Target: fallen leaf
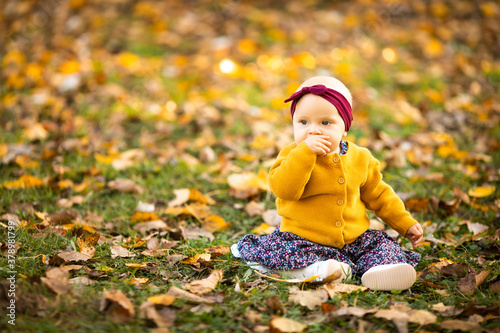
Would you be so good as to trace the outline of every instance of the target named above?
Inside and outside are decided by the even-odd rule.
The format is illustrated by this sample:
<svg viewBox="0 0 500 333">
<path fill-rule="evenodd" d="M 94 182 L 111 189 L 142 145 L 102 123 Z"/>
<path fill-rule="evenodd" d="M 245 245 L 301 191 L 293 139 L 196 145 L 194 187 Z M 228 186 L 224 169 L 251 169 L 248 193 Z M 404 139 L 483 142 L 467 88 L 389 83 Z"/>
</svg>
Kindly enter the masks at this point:
<svg viewBox="0 0 500 333">
<path fill-rule="evenodd" d="M 68 293 L 72 289 L 68 281 L 69 275 L 68 271 L 56 267 L 51 269 L 46 272 L 46 277 L 41 277 L 42 284 L 51 291 L 59 295 L 61 294 Z"/>
<path fill-rule="evenodd" d="M 145 191 L 133 181 L 128 179 L 118 178 L 114 180 L 109 182 L 108 185 L 109 188 L 120 192 L 127 192 L 141 194 Z"/>
<path fill-rule="evenodd" d="M 447 306 L 445 305 L 441 302 L 442 303 L 433 304 L 432 307 L 433 310 L 439 312 L 443 317 L 447 317 L 456 316 L 463 312 L 464 308 L 462 307 Z"/>
<path fill-rule="evenodd" d="M 96 232 L 88 236 L 82 236 L 77 238 L 77 243 L 81 252 L 90 256 L 91 257 L 93 257 L 96 251 L 95 247 L 94 247 L 98 242 L 100 237 L 100 233 Z"/>
<path fill-rule="evenodd" d="M 158 295 L 152 296 L 147 298 L 147 301 L 149 301 L 155 304 L 160 305 L 168 306 L 172 304 L 175 300 L 175 297 L 171 295 L 165 294 L 160 294 L 162 295 Z"/>
<path fill-rule="evenodd" d="M 478 187 L 469 189 L 468 194 L 470 197 L 481 198 L 488 196 L 494 193 L 496 189 L 496 187 L 494 186 L 486 186 L 484 187 Z"/>
<path fill-rule="evenodd" d="M 149 299 L 139 307 L 139 317 L 145 319 L 153 321 L 159 328 L 169 327 L 174 324 L 176 316 L 174 310 L 167 307 L 161 307 L 159 310 L 157 307 L 158 304 L 151 301 Z"/>
<path fill-rule="evenodd" d="M 466 221 L 467 226 L 468 230 L 474 234 L 475 235 L 485 232 L 489 230 L 489 226 L 479 223 L 475 223 L 470 221 Z"/>
<path fill-rule="evenodd" d="M 237 198 L 244 199 L 248 198 L 257 194 L 261 191 L 270 191 L 267 178 L 267 174 L 266 170 L 262 168 L 258 174 L 253 173 L 248 171 L 243 173 L 229 175 L 227 181 L 230 188 L 230 194 Z"/>
<path fill-rule="evenodd" d="M 215 239 L 215 236 L 210 232 L 206 230 L 200 229 L 202 228 L 184 227 L 179 227 L 181 231 L 184 238 L 185 239 L 197 239 L 200 237 L 205 237 L 212 241 Z"/>
<path fill-rule="evenodd" d="M 480 329 L 480 325 L 477 323 L 468 321 L 458 320 L 447 320 L 440 322 L 438 325 L 441 329 L 450 330 L 467 331 Z"/>
<path fill-rule="evenodd" d="M 418 324 L 423 326 L 426 325 L 436 323 L 437 320 L 437 316 L 430 312 L 426 310 L 411 310 L 409 314 L 410 314 L 409 321 L 414 323 L 418 323 Z"/>
<path fill-rule="evenodd" d="M 351 293 L 357 291 L 365 291 L 369 289 L 367 287 L 348 284 L 338 283 L 328 283 L 330 284 L 325 284 L 323 287 L 328 293 L 331 299 L 332 298 L 338 293 Z"/>
<path fill-rule="evenodd" d="M 264 212 L 264 205 L 261 203 L 255 201 L 251 201 L 246 205 L 245 210 L 249 216 L 253 217 L 255 216 L 262 215 Z"/>
<path fill-rule="evenodd" d="M 468 273 L 465 277 L 461 278 L 458 282 L 458 286 L 459 288 L 464 294 L 471 295 L 473 294 L 476 288 L 476 275 L 473 271 L 472 273 Z"/>
<path fill-rule="evenodd" d="M 383 318 L 389 320 L 391 320 L 397 328 L 399 333 L 404 333 L 408 332 L 408 328 L 409 316 L 407 313 L 395 310 L 387 309 L 381 309 L 383 310 L 379 310 L 373 315 L 378 318 Z"/>
<path fill-rule="evenodd" d="M 173 207 L 180 206 L 189 201 L 195 201 L 201 204 L 208 204 L 212 205 L 215 204 L 215 201 L 209 197 L 203 194 L 199 191 L 195 189 L 189 189 L 183 188 L 185 189 L 177 189 L 173 191 L 176 198 L 168 202 L 168 207 Z"/>
<path fill-rule="evenodd" d="M 195 294 L 204 294 L 212 291 L 217 285 L 221 281 L 223 274 L 223 270 L 215 270 L 211 272 L 209 277 L 205 279 L 190 282 L 182 285 L 182 288 L 190 291 Z"/>
<path fill-rule="evenodd" d="M 153 220 L 155 221 L 142 222 L 135 224 L 133 227 L 134 230 L 138 230 L 140 233 L 145 234 L 150 231 L 153 230 L 170 230 L 171 228 L 162 220 Z"/>
<path fill-rule="evenodd" d="M 55 255 L 50 259 L 49 264 L 52 265 L 59 265 L 66 264 L 70 262 L 73 262 L 86 261 L 92 258 L 90 255 L 76 251 L 63 251 L 65 252 L 60 252 Z"/>
<path fill-rule="evenodd" d="M 215 303 L 215 301 L 211 299 L 199 296 L 186 291 L 172 285 L 166 294 L 172 296 L 178 299 L 183 299 L 191 302 L 200 303 L 206 303 L 210 304 Z"/>
<path fill-rule="evenodd" d="M 80 285 L 87 286 L 92 285 L 98 283 L 98 282 L 91 279 L 85 276 L 81 276 L 83 277 L 77 277 L 69 279 L 68 281 L 70 285 Z"/>
<path fill-rule="evenodd" d="M 109 291 L 105 290 L 104 289 L 103 294 L 101 301 L 100 310 L 102 312 L 106 312 L 112 321 L 119 323 L 124 323 L 129 321 L 134 318 L 135 312 L 133 305 L 129 299 L 124 295 L 122 291 L 118 290 L 113 290 Z"/>
<path fill-rule="evenodd" d="M 221 230 L 226 228 L 230 225 L 225 221 L 225 219 L 220 216 L 213 214 L 205 218 L 202 222 L 202 229 L 212 233 L 213 232 Z"/>
<path fill-rule="evenodd" d="M 114 259 L 118 257 L 128 258 L 129 257 L 134 257 L 137 255 L 136 254 L 121 246 L 114 246 L 110 247 L 111 254 L 111 258 Z"/>
<path fill-rule="evenodd" d="M 3 182 L 2 186 L 8 189 L 22 189 L 34 187 L 41 186 L 43 185 L 43 181 L 40 179 L 34 176 L 28 175 L 23 175 L 17 180 L 11 181 L 7 181 Z"/>
<path fill-rule="evenodd" d="M 299 322 L 292 319 L 281 317 L 273 317 L 269 324 L 269 333 L 285 333 L 302 332 L 307 329 L 307 325 Z"/>
<path fill-rule="evenodd" d="M 296 286 L 292 286 L 289 290 L 289 301 L 296 303 L 306 307 L 311 310 L 318 306 L 327 301 L 329 296 L 326 290 L 322 289 L 312 290 L 308 290 L 302 291 Z"/>
</svg>

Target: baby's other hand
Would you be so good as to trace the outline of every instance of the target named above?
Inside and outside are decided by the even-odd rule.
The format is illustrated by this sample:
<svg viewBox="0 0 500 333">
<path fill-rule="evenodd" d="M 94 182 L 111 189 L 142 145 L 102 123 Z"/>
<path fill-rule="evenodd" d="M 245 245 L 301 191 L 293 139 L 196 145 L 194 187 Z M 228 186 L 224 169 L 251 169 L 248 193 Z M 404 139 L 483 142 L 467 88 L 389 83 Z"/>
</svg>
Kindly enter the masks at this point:
<svg viewBox="0 0 500 333">
<path fill-rule="evenodd" d="M 325 155 L 330 152 L 330 146 L 331 144 L 329 140 L 328 142 L 329 136 L 321 135 L 313 135 L 311 136 L 310 136 L 306 139 L 304 141 L 309 148 L 318 155 Z"/>
<path fill-rule="evenodd" d="M 423 238 L 423 230 L 420 224 L 421 223 L 417 223 L 408 229 L 408 230 L 405 237 L 410 240 L 411 243 L 414 249 L 416 247 L 419 245 Z"/>
</svg>

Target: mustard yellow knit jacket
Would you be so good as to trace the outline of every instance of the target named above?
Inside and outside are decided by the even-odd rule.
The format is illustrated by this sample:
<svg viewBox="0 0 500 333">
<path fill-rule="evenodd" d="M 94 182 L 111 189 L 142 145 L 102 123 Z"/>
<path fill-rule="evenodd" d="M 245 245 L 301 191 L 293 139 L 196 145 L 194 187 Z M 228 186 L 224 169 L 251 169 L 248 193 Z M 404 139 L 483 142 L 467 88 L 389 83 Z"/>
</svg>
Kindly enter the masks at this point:
<svg viewBox="0 0 500 333">
<path fill-rule="evenodd" d="M 405 209 L 404 204 L 389 185 L 382 180 L 379 161 L 374 158 L 368 149 L 360 147 L 350 142 L 348 144 L 348 152 L 344 155 L 334 154 L 323 156 L 316 155 L 303 141 L 298 146 L 294 143 L 286 146 L 282 149 L 269 173 L 269 185 L 277 197 L 276 202 L 278 213 L 283 217 L 280 230 L 290 232 L 320 244 L 340 248 L 354 241 L 369 228 L 369 219 L 365 209 L 370 209 L 387 224 L 403 236 L 411 226 L 417 223 Z"/>
</svg>

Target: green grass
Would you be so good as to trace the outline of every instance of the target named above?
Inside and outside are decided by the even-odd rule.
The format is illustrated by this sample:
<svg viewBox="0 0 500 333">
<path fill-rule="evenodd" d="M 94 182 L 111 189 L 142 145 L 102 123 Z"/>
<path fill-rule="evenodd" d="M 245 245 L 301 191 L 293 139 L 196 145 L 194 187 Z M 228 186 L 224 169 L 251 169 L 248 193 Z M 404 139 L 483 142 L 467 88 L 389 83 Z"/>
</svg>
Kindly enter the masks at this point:
<svg viewBox="0 0 500 333">
<path fill-rule="evenodd" d="M 22 144 L 32 148 L 31 158 L 40 164 L 34 168 L 24 168 L 14 161 L 0 162 L 0 214 L 15 214 L 28 225 L 17 230 L 15 238 L 20 248 L 15 257 L 17 307 L 15 332 L 149 332 L 157 325 L 138 316 L 139 308 L 149 297 L 166 293 L 172 286 L 181 287 L 184 283 L 208 277 L 211 268 L 197 269 L 180 262 L 171 263 L 164 257 L 143 256 L 138 248 L 136 257 L 111 259 L 111 244 L 97 244 L 94 257 L 69 273 L 69 277 L 91 277 L 97 284 L 73 288 L 69 294 L 55 295 L 40 282 L 51 267 L 45 261 L 61 251 L 78 250 L 77 240 L 82 231 L 76 227 L 66 232 L 56 225 L 42 228 L 39 213 L 53 214 L 63 210 L 56 202 L 81 194 L 83 202 L 70 208 L 83 218 L 93 212 L 103 220 L 98 231 L 108 238 L 120 235 L 124 238 L 145 237 L 133 228 L 132 217 L 139 202 L 154 203 L 160 218 L 174 229 L 181 224 L 200 226 L 195 217 L 160 213 L 174 197 L 174 189 L 194 188 L 216 200 L 210 211 L 224 218 L 230 227 L 216 232 L 213 242 L 205 238 L 182 240 L 165 255 L 195 256 L 214 246 L 230 246 L 263 222 L 261 216 L 250 217 L 244 209 L 249 200 L 259 201 L 268 209 L 275 209 L 274 195 L 262 192 L 245 200 L 231 196 L 226 176 L 246 170 L 256 172 L 278 154 L 277 148 L 264 151 L 250 148 L 258 130 L 253 121 L 269 122 L 254 115 L 250 108 L 267 108 L 278 117 L 270 122 L 280 144 L 291 138 L 288 119 L 282 119 L 283 110 L 274 110 L 271 101 L 285 96 L 285 88 L 311 76 L 335 71 L 338 63 L 349 64 L 345 81 L 353 84 L 355 114 L 351 136 L 376 148 L 382 131 L 397 143 L 403 140 L 413 142 L 415 134 L 432 135 L 435 124 L 399 123 L 395 117 L 397 97 L 419 109 L 425 119 L 430 111 L 448 117 L 456 112 L 467 112 L 467 121 L 458 129 L 446 129 L 459 149 L 481 153 L 492 158 L 470 161 L 439 157 L 435 149 L 429 165 L 386 166 L 383 178 L 399 193 L 415 199 L 446 201 L 454 199 L 455 186 L 466 192 L 475 186 L 496 185 L 496 192 L 484 198 L 477 198 L 473 203 L 490 207 L 485 211 L 462 202 L 452 214 L 433 208 L 412 214 L 423 224 L 428 241 L 416 250 L 423 256 L 417 270 L 421 275 L 411 290 L 400 292 L 359 291 L 330 298 L 325 308 L 357 307 L 387 309 L 397 303 L 432 312 L 435 304 L 467 308 L 466 312 L 450 317 L 439 315 L 437 321 L 423 327 L 411 322 L 408 331 L 443 331 L 438 324 L 446 319 L 468 320 L 474 313 L 483 317 L 482 329 L 498 329 L 499 292 L 489 289 L 500 273 L 498 244 L 500 185 L 498 172 L 500 132 L 494 89 L 499 86 L 499 67 L 490 53 L 485 60 L 477 52 L 486 48 L 451 43 L 446 47 L 464 49 L 477 56 L 466 66 L 483 65 L 473 77 L 461 73 L 464 63 L 458 64 L 453 56 L 433 59 L 419 57 L 419 51 L 407 60 L 400 51 L 421 49 L 410 31 L 388 43 L 383 36 L 366 35 L 359 39 L 352 29 L 335 25 L 343 41 L 325 42 L 325 31 L 309 31 L 299 43 L 278 36 L 299 36 L 306 32 L 288 28 L 289 16 L 300 7 L 262 8 L 235 10 L 241 4 L 236 0 L 219 8 L 201 4 L 191 13 L 214 31 L 178 32 L 178 19 L 189 14 L 175 6 L 162 17 L 166 22 L 154 22 L 154 18 L 136 17 L 132 8 L 109 5 L 111 18 L 101 23 L 75 3 L 70 15 L 89 23 L 87 35 L 77 42 L 70 34 L 61 32 L 54 44 L 61 48 L 44 64 L 28 45 L 23 51 L 29 62 L 42 63 L 47 82 L 38 82 L 54 100 L 54 104 L 36 105 L 30 101 L 37 84 L 14 88 L 0 82 L 0 153 L 4 144 Z M 168 308 L 176 314 L 170 332 L 241 332 L 267 328 L 274 315 L 283 316 L 308 324 L 307 332 L 354 332 L 383 330 L 389 333 L 398 330 L 393 322 L 367 314 L 363 317 L 337 316 L 318 307 L 311 310 L 288 300 L 291 284 L 258 277 L 243 261 L 226 254 L 211 260 L 212 268 L 224 270 L 224 277 L 212 293 L 224 300 L 206 307 L 208 312 L 196 313 L 196 303 L 177 299 Z M 492 270 L 485 280 L 471 295 L 458 291 L 460 278 L 430 271 L 442 258 L 472 267 L 476 272 Z M 82 85 L 77 91 L 62 93 L 56 88 L 61 65 L 75 54 L 84 58 L 88 47 L 92 58 L 91 69 L 82 70 Z M 118 324 L 99 308 L 104 290 L 121 290 L 133 304 L 136 314 L 130 322 Z M 97 154 L 106 156 L 140 148 L 146 157 L 122 171 L 98 161 Z M 219 62 L 226 56 L 242 66 L 253 65 L 257 78 L 226 76 L 216 70 Z M 481 91 L 473 95 L 474 107 L 470 110 L 444 111 L 445 100 L 461 94 L 470 95 L 473 82 L 481 84 Z M 45 180 L 44 186 L 10 190 L 2 184 L 27 174 Z M 118 192 L 106 186 L 117 178 L 131 179 L 144 190 L 141 194 Z M 178 104 L 172 121 L 146 111 L 151 103 L 164 107 L 168 100 Z M 185 153 L 198 159 L 201 147 L 210 146 L 217 154 L 215 162 L 191 165 Z M 47 138 L 29 140 L 23 130 L 34 121 L 49 129 Z M 125 68 L 115 60 L 123 52 L 130 52 L 141 58 L 141 69 Z M 172 47 L 152 31 L 152 23 L 166 23 L 167 31 L 180 40 Z M 295 63 L 294 56 L 306 50 L 319 60 L 317 68 L 309 69 Z M 285 62 L 287 69 L 276 73 L 258 60 L 261 54 Z M 234 43 L 226 50 L 211 50 L 210 39 L 228 35 Z M 490 229 L 484 235 L 474 236 L 467 229 L 466 220 L 487 225 Z M 386 63 L 379 54 L 385 46 L 396 49 L 400 58 L 393 64 Z M 244 38 L 254 42 L 258 51 L 246 54 L 237 48 L 239 40 Z M 410 71 L 418 73 L 417 82 L 399 83 L 395 74 Z M 348 5 L 359 17 L 361 29 L 369 10 L 355 3 Z M 327 2 L 307 5 L 309 10 L 342 12 Z M 88 182 L 88 186 L 79 193 L 74 185 L 63 190 L 56 185 L 60 180 L 70 180 L 76 185 Z M 3 283 L 10 274 L 6 255 L 0 256 L 0 276 Z M 187 59 L 187 64 L 178 66 L 174 74 L 164 76 L 178 55 Z M 214 107 L 220 114 L 219 120 L 206 120 L 203 106 Z M 394 148 L 384 142 L 372 153 L 381 159 Z M 7 76 L 17 70 L 24 76 L 25 67 L 0 63 Z M 383 28 L 395 30 L 399 13 L 393 11 Z M 187 103 L 201 101 L 191 118 L 185 121 Z M 477 165 L 477 175 L 468 178 L 463 172 L 464 165 Z M 140 288 L 125 281 L 132 278 L 148 278 L 148 283 Z M 4 107 L 3 101 L 10 93 L 20 97 L 14 105 Z M 0 241 L 4 251 L 9 229 L 0 226 Z M 374 43 L 375 53 L 357 50 L 368 40 Z M 70 138 L 81 140 L 81 148 L 63 148 Z M 12 329 L 6 316 L 0 316 L 0 330 Z M 178 231 L 162 234 L 162 239 L 179 240 Z M 443 174 L 443 181 L 423 179 L 430 173 Z M 306 20 L 305 15 L 299 20 L 312 30 L 319 22 Z M 196 65 L 200 55 L 210 62 L 208 69 Z M 104 75 L 106 82 L 98 85 L 93 81 L 96 74 Z M 261 315 L 254 323 L 247 315 L 251 310 Z M 148 271 L 130 267 L 130 263 L 148 265 Z M 41 49 L 50 33 L 36 38 Z M 404 18 L 428 21 L 415 12 Z M 438 28 L 454 33 L 441 18 Z M 56 156 L 43 160 L 42 154 L 53 149 Z M 205 130 L 211 130 L 216 142 L 208 142 Z M 278 300 L 283 312 L 269 304 L 271 299 Z M 333 46 L 343 58 L 332 61 Z M 250 152 L 255 161 L 242 160 L 240 156 Z M 444 99 L 427 97 L 430 88 Z M 309 291 L 319 287 L 306 284 L 299 287 Z M 359 275 L 346 283 L 360 285 Z M 160 91 L 147 90 L 153 80 Z M 119 85 L 122 90 L 118 95 L 110 84 Z M 85 4 L 99 14 L 103 8 Z M 409 249 L 410 243 L 402 238 L 401 245 Z M 9 298 L 0 297 L 2 308 Z"/>
</svg>

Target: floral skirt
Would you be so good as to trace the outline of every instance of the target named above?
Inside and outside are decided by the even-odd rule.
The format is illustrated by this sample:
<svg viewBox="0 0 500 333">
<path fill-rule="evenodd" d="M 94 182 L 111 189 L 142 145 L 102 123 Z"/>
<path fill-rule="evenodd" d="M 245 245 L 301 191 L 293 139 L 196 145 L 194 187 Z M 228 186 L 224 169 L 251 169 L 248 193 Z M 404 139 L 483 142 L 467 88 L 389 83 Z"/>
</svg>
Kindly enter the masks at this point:
<svg viewBox="0 0 500 333">
<path fill-rule="evenodd" d="M 281 232 L 278 227 L 269 235 L 262 236 L 248 235 L 241 238 L 238 243 L 237 248 L 242 259 L 249 263 L 258 263 L 272 270 L 288 270 L 304 268 L 316 262 L 332 259 L 349 264 L 353 273 L 361 275 L 371 267 L 388 264 L 406 263 L 415 267 L 420 261 L 420 254 L 416 252 L 402 249 L 398 243 L 385 232 L 376 230 L 368 230 L 352 243 L 346 245 L 341 249 L 318 244 L 296 235 L 288 232 Z"/>
</svg>

